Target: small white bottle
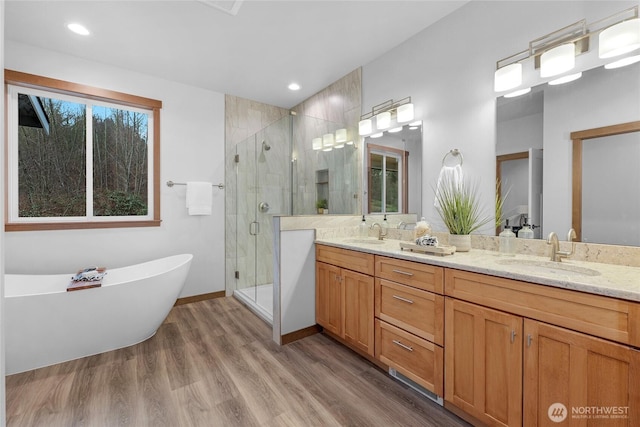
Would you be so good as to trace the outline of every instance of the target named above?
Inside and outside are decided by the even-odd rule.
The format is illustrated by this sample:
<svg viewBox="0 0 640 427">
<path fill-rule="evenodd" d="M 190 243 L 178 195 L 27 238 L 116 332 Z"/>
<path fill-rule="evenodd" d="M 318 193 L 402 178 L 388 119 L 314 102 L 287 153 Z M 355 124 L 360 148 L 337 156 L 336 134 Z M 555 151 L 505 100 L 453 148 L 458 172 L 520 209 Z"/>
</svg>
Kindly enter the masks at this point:
<svg viewBox="0 0 640 427">
<path fill-rule="evenodd" d="M 362 220 L 359 226 L 359 230 L 358 230 L 360 238 L 364 238 L 368 237 L 369 228 L 368 227 L 366 223 L 365 217 L 363 214 L 362 219 Z"/>
<path fill-rule="evenodd" d="M 511 227 L 507 224 L 504 229 L 499 235 L 499 253 L 502 255 L 511 256 L 515 256 L 515 241 L 516 235 L 512 232 Z"/>
</svg>

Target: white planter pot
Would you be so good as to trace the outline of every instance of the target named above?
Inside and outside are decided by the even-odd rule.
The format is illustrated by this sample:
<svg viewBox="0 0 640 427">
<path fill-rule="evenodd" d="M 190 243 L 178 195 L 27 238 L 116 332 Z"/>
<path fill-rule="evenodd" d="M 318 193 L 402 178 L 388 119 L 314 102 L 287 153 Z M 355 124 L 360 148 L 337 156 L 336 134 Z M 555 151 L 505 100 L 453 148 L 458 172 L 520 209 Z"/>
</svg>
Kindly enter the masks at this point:
<svg viewBox="0 0 640 427">
<path fill-rule="evenodd" d="M 471 235 L 459 235 L 449 234 L 449 244 L 455 246 L 457 252 L 467 252 L 471 250 Z"/>
</svg>

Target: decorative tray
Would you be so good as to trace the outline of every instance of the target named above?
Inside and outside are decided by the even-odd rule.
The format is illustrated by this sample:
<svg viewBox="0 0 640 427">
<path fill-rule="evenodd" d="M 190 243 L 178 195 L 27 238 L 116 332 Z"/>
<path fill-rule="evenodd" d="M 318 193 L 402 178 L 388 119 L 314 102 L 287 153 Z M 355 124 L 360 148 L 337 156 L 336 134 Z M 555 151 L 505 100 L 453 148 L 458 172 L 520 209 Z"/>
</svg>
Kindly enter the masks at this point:
<svg viewBox="0 0 640 427">
<path fill-rule="evenodd" d="M 400 246 L 402 250 L 406 250 L 414 252 L 429 254 L 433 254 L 442 256 L 454 254 L 456 250 L 456 246 L 448 246 L 444 245 L 434 246 L 427 246 L 417 245 L 412 243 L 400 242 Z"/>
</svg>

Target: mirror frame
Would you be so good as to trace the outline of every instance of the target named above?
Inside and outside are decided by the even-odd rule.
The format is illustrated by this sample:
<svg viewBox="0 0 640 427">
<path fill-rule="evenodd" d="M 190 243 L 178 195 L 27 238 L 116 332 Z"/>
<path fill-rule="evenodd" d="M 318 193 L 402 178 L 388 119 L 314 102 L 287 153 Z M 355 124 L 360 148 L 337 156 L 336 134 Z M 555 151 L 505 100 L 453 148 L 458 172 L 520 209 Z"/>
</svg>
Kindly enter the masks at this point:
<svg viewBox="0 0 640 427">
<path fill-rule="evenodd" d="M 640 132 L 640 120 L 630 122 L 573 132 L 570 135 L 573 147 L 572 158 L 572 226 L 576 232 L 576 241 L 581 241 L 582 221 L 582 163 L 583 141 L 590 139 L 617 135 L 635 132 Z"/>
</svg>

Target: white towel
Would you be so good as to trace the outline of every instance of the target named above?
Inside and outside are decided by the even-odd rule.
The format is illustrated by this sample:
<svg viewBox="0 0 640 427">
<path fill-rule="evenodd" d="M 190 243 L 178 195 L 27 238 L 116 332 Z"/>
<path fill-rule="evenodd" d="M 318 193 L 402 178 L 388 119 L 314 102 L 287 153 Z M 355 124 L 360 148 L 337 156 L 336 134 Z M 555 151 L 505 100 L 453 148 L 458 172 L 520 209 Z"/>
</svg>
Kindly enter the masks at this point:
<svg viewBox="0 0 640 427">
<path fill-rule="evenodd" d="M 454 186 L 460 186 L 463 181 L 463 170 L 460 164 L 453 166 L 442 166 L 439 175 L 437 183 L 436 192 L 436 196 L 434 202 L 434 206 L 439 207 L 438 199 L 439 191 L 443 185 L 448 184 Z"/>
<path fill-rule="evenodd" d="M 212 182 L 187 182 L 186 199 L 186 205 L 189 215 L 212 215 Z"/>
</svg>

